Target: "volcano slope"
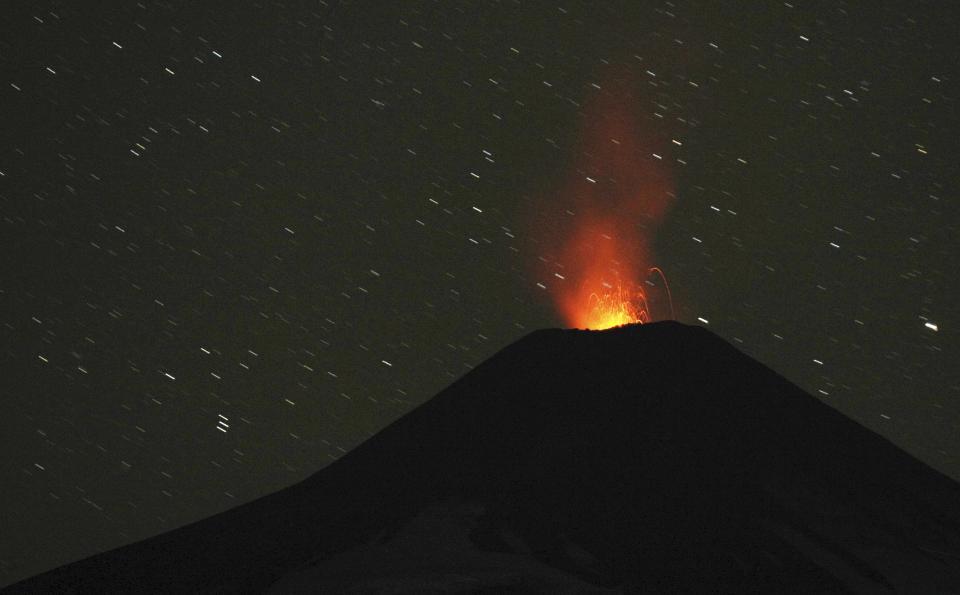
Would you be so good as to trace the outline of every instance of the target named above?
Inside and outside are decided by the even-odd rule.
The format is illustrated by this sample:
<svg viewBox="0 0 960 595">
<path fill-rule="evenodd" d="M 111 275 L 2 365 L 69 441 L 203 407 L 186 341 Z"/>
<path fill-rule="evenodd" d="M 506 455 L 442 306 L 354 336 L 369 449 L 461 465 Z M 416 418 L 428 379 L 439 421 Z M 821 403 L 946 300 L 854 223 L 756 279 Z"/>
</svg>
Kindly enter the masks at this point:
<svg viewBox="0 0 960 595">
<path fill-rule="evenodd" d="M 537 330 L 506 348 L 425 403 L 332 464 L 294 486 L 194 524 L 62 567 L 10 587 L 10 592 L 62 592 L 491 593 L 771 592 L 960 593 L 960 486 L 792 384 L 703 328 L 665 322 L 599 331 Z"/>
</svg>

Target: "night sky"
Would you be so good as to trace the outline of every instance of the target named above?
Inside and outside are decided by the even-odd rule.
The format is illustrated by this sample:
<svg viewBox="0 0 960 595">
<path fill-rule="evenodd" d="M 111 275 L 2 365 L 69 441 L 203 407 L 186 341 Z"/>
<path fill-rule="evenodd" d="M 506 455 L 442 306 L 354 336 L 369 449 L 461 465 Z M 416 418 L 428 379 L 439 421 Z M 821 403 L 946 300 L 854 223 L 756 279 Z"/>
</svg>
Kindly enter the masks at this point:
<svg viewBox="0 0 960 595">
<path fill-rule="evenodd" d="M 0 237 L 4 245 L 0 262 L 0 584 L 191 522 L 292 484 L 313 473 L 525 333 L 564 324 L 555 299 L 569 281 L 556 236 L 584 219 L 583 183 L 604 160 L 591 151 L 609 104 L 636 119 L 628 140 L 637 160 L 657 171 L 659 216 L 614 209 L 617 229 L 636 230 L 650 262 L 668 278 L 678 320 L 706 326 L 799 385 L 953 478 L 960 478 L 960 381 L 956 265 L 960 247 L 956 64 L 957 25 L 947 2 L 322 2 L 143 2 L 133 3 L 21 2 L 7 7 L 0 28 Z"/>
</svg>

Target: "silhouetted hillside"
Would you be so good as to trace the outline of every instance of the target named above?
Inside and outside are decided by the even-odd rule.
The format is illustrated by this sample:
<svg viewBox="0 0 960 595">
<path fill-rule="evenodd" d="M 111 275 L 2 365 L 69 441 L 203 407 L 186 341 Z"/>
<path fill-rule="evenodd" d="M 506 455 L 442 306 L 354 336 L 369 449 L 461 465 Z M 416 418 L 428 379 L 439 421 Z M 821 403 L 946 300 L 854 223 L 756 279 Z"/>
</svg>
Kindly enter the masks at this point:
<svg viewBox="0 0 960 595">
<path fill-rule="evenodd" d="M 295 486 L 187 527 L 63 567 L 12 587 L 10 592 L 204 591 L 351 593 L 611 593 L 696 591 L 763 592 L 960 593 L 960 486 L 793 385 L 706 330 L 670 322 L 602 331 L 547 330 L 535 332 L 505 349 L 335 463 Z"/>
</svg>

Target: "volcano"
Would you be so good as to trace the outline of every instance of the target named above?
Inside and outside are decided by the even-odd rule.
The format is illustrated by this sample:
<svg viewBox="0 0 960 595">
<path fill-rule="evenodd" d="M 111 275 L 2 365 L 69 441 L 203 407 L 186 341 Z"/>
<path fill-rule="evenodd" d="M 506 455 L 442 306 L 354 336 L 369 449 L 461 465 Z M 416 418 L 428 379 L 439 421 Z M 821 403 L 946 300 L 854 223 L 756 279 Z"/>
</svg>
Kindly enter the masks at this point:
<svg viewBox="0 0 960 595">
<path fill-rule="evenodd" d="M 194 524 L 62 567 L 9 587 L 9 592 L 111 593 L 122 592 L 423 593 L 632 593 L 637 592 L 960 593 L 960 486 L 792 384 L 705 329 L 668 321 L 599 331 L 541 330 L 517 341 L 331 465 L 296 485 Z"/>
</svg>

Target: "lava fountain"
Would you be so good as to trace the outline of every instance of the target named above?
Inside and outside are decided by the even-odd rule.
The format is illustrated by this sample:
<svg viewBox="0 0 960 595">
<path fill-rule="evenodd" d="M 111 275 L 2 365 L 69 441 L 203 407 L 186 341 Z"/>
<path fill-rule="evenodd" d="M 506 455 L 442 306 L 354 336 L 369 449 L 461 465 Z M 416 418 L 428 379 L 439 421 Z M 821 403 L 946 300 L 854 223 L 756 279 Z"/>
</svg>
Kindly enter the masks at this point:
<svg viewBox="0 0 960 595">
<path fill-rule="evenodd" d="M 641 119 L 644 108 L 630 76 L 622 71 L 608 73 L 594 88 L 599 87 L 585 103 L 578 142 L 570 173 L 563 185 L 539 205 L 535 232 L 545 253 L 537 261 L 537 277 L 549 280 L 548 290 L 557 311 L 566 325 L 577 328 L 601 329 L 633 323 L 644 323 L 673 316 L 672 298 L 663 272 L 653 264 L 652 244 L 655 230 L 663 218 L 674 195 L 672 180 L 667 168 L 667 139 L 654 133 L 653 114 Z"/>
</svg>

